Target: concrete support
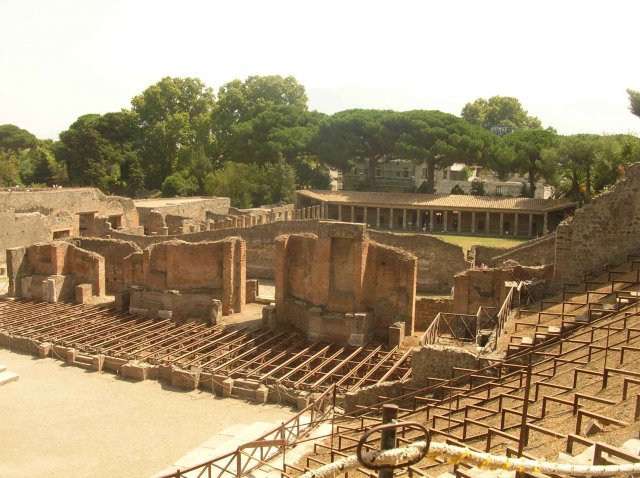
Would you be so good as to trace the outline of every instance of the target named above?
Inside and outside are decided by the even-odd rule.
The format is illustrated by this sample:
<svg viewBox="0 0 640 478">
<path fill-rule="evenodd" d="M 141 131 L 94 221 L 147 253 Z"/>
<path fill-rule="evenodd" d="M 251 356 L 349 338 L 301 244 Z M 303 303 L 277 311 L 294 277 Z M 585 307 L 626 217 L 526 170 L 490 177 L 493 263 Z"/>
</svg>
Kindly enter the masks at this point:
<svg viewBox="0 0 640 478">
<path fill-rule="evenodd" d="M 476 224 L 476 220 L 475 211 L 472 211 L 471 215 L 471 233 L 474 234 L 475 232 Z"/>
</svg>

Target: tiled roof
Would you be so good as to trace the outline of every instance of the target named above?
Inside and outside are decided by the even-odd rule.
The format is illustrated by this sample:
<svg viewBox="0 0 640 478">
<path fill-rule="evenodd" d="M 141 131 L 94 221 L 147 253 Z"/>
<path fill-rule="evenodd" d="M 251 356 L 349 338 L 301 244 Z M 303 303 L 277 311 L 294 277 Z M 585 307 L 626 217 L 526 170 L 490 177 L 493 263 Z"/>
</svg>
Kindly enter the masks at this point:
<svg viewBox="0 0 640 478">
<path fill-rule="evenodd" d="M 446 209 L 500 210 L 504 211 L 513 210 L 533 212 L 542 212 L 566 208 L 576 204 L 567 200 L 527 198 L 517 197 L 500 197 L 461 195 L 406 193 L 392 193 L 349 191 L 298 190 L 297 194 L 315 200 L 337 204 L 382 207 Z"/>
</svg>

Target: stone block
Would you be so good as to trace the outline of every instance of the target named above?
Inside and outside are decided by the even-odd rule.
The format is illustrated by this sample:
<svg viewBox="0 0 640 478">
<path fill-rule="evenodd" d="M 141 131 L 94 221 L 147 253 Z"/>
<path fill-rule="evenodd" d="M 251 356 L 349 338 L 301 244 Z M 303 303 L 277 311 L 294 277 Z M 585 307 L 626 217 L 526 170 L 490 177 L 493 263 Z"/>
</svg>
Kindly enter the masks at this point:
<svg viewBox="0 0 640 478">
<path fill-rule="evenodd" d="M 602 431 L 604 427 L 602 423 L 596 419 L 588 420 L 585 431 L 585 436 L 590 436 L 598 433 Z"/>
<path fill-rule="evenodd" d="M 171 383 L 172 378 L 173 366 L 171 365 L 162 364 L 158 366 L 158 379 L 162 381 L 164 381 L 168 383 Z"/>
<path fill-rule="evenodd" d="M 259 284 L 257 279 L 250 279 L 246 281 L 246 303 L 252 303 L 256 302 L 256 298 L 259 294 Z"/>
<path fill-rule="evenodd" d="M 48 342 L 41 342 L 36 344 L 36 354 L 41 357 L 48 357 L 51 352 L 52 347 L 52 343 Z"/>
<path fill-rule="evenodd" d="M 261 384 L 261 386 L 260 384 L 256 390 L 255 389 L 254 401 L 258 403 L 265 403 L 267 402 L 268 394 L 268 389 L 265 385 Z"/>
<path fill-rule="evenodd" d="M 120 291 L 115 294 L 115 308 L 120 311 L 124 311 L 129 309 L 130 305 L 131 294 L 130 291 Z"/>
<path fill-rule="evenodd" d="M 126 359 L 116 357 L 106 356 L 105 355 L 103 363 L 103 369 L 117 374 L 121 374 L 123 365 L 124 365 L 129 361 Z"/>
<path fill-rule="evenodd" d="M 174 313 L 170 310 L 159 309 L 157 315 L 158 319 L 165 320 L 171 320 Z"/>
<path fill-rule="evenodd" d="M 196 368 L 197 369 L 191 370 L 184 370 L 176 367 L 172 370 L 171 375 L 171 385 L 178 388 L 182 388 L 188 390 L 194 390 L 197 388 L 200 376 L 200 370 Z"/>
<path fill-rule="evenodd" d="M 93 289 L 91 284 L 80 284 L 75 287 L 75 299 L 76 303 L 82 304 L 86 304 L 91 300 L 92 294 L 92 289 Z"/>
<path fill-rule="evenodd" d="M 98 354 L 91 357 L 91 369 L 95 371 L 101 372 L 103 368 L 105 356 L 102 354 Z"/>
<path fill-rule="evenodd" d="M 144 317 L 148 317 L 149 315 L 149 309 L 138 308 L 134 307 L 130 307 L 129 309 L 129 313 L 133 315 L 136 315 Z"/>
<path fill-rule="evenodd" d="M 308 393 L 309 392 L 301 392 L 297 397 L 297 408 L 298 410 L 302 410 L 306 408 L 309 405 L 310 401 L 310 397 Z"/>
<path fill-rule="evenodd" d="M 122 377 L 137 381 L 141 381 L 149 379 L 149 372 L 152 367 L 149 363 L 134 361 L 130 361 L 122 366 Z"/>
<path fill-rule="evenodd" d="M 20 283 L 21 297 L 25 299 L 32 299 L 31 286 L 33 277 L 29 276 L 25 276 L 27 277 L 21 277 L 20 279 Z"/>
<path fill-rule="evenodd" d="M 222 316 L 222 302 L 216 299 L 212 299 L 210 306 L 209 321 L 212 325 L 216 325 L 221 320 Z"/>
<path fill-rule="evenodd" d="M 263 327 L 270 328 L 274 328 L 276 325 L 276 309 L 275 304 L 272 303 L 262 308 L 262 323 Z"/>
<path fill-rule="evenodd" d="M 1 346 L 5 348 L 9 348 L 10 346 L 12 336 L 7 332 L 0 332 L 0 346 Z"/>
<path fill-rule="evenodd" d="M 405 333 L 404 335 L 405 324 L 401 322 L 393 324 L 389 328 L 388 334 L 389 336 L 389 347 L 401 346 Z"/>
<path fill-rule="evenodd" d="M 226 378 L 222 383 L 222 393 L 223 397 L 231 397 L 233 390 L 234 380 L 231 378 Z"/>
<path fill-rule="evenodd" d="M 351 333 L 348 338 L 347 342 L 349 346 L 364 346 L 366 342 L 365 341 L 365 334 Z"/>
<path fill-rule="evenodd" d="M 56 303 L 58 300 L 58 296 L 56 288 L 56 282 L 54 278 L 48 278 L 43 280 L 41 284 L 42 290 L 42 300 L 46 302 L 52 303 Z"/>
</svg>

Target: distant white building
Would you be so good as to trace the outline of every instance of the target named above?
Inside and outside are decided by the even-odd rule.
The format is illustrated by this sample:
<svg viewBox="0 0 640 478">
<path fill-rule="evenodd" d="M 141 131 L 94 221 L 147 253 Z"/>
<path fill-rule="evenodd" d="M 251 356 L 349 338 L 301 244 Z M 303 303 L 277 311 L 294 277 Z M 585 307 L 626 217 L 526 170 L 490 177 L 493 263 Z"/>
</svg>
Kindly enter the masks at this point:
<svg viewBox="0 0 640 478">
<path fill-rule="evenodd" d="M 518 175 L 512 175 L 508 181 L 502 181 L 489 171 L 477 166 L 468 166 L 462 163 L 455 163 L 447 168 L 436 170 L 434 181 L 435 194 L 450 194 L 457 187 L 469 195 L 473 181 L 483 182 L 485 195 L 494 196 L 509 196 L 514 197 L 521 196 L 523 186 L 528 186 L 528 180 Z M 540 181 L 536 183 L 535 198 L 547 199 L 553 196 L 553 188 Z M 417 190 L 426 181 L 427 171 L 426 164 L 420 166 L 420 174 L 416 176 L 415 185 Z"/>
</svg>

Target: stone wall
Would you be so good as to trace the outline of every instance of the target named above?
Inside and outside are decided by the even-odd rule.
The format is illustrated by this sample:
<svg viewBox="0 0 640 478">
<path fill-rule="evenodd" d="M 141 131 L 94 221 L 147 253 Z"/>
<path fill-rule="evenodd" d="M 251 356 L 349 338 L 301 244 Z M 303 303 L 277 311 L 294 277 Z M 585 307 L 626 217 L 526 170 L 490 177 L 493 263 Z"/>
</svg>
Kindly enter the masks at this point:
<svg viewBox="0 0 640 478">
<path fill-rule="evenodd" d="M 367 237 L 365 227 L 359 224 L 320 222 L 318 226 L 318 234 L 284 235 L 276 238 L 276 321 L 281 327 L 293 326 L 312 338 L 346 342 L 355 345 L 363 345 L 374 336 L 388 339 L 389 327 L 396 322 L 402 322 L 406 336 L 413 333 L 416 268 L 416 257 L 399 249 L 370 242 Z"/>
<path fill-rule="evenodd" d="M 568 280 L 581 276 L 586 273 L 599 271 L 607 264 L 614 264 L 624 262 L 627 255 L 640 249 L 640 162 L 628 167 L 627 175 L 607 192 L 595 197 L 592 202 L 577 210 L 573 218 L 563 222 L 558 226 L 555 256 L 555 272 L 557 280 Z"/>
<path fill-rule="evenodd" d="M 554 233 L 524 243 L 518 246 L 511 248 L 499 248 L 476 245 L 472 246 L 470 253 L 475 259 L 475 263 L 477 267 L 483 265 L 491 267 L 499 266 L 506 261 L 514 261 L 522 265 L 535 266 L 553 264 L 555 260 L 556 231 Z"/>
<path fill-rule="evenodd" d="M 260 224 L 246 228 L 232 228 L 221 230 L 213 230 L 173 236 L 140 236 L 119 231 L 109 231 L 111 237 L 134 242 L 143 248 L 155 243 L 172 239 L 179 239 L 189 242 L 212 241 L 223 239 L 230 236 L 241 237 L 247 243 L 247 276 L 251 278 L 275 280 L 275 239 L 281 234 L 319 234 L 318 220 L 301 220 L 299 221 L 278 221 L 267 224 Z M 435 293 L 449 293 L 453 284 L 453 277 L 456 273 L 466 270 L 469 265 L 464 259 L 463 249 L 428 235 L 420 235 L 400 234 L 368 230 L 367 234 L 373 242 L 403 249 L 415 255 L 418 259 L 417 291 Z"/>
<path fill-rule="evenodd" d="M 480 306 L 489 307 L 501 307 L 508 293 L 504 283 L 508 281 L 537 279 L 548 280 L 553 279 L 553 266 L 530 267 L 526 266 L 510 266 L 493 269 L 472 269 L 456 275 L 454 279 L 453 308 L 454 313 L 475 315 Z"/>
<path fill-rule="evenodd" d="M 130 290 L 130 308 L 143 310 L 150 316 L 163 315 L 158 311 L 170 311 L 175 319 L 191 318 L 206 319 L 216 322 L 217 308 L 215 301 L 220 301 L 222 315 L 240 312 L 245 303 L 246 279 L 246 251 L 244 241 L 238 238 L 228 238 L 221 241 L 211 242 L 189 243 L 182 241 L 167 241 L 150 246 L 143 251 L 130 254 L 124 261 L 124 283 Z"/>
<path fill-rule="evenodd" d="M 71 236 L 93 234 L 93 224 L 96 217 L 103 216 L 121 228 L 132 229 L 138 227 L 138 217 L 132 200 L 127 198 L 107 196 L 96 188 L 73 188 L 69 189 L 35 190 L 30 191 L 24 190 L 0 191 L 0 262 L 4 264 L 5 256 L 4 251 L 8 249 Z"/>
<path fill-rule="evenodd" d="M 478 369 L 480 364 L 476 356 L 472 352 L 456 347 L 437 345 L 428 345 L 414 349 L 412 357 L 412 373 L 411 385 L 415 387 L 423 387 L 427 385 L 427 378 L 431 378 L 452 379 L 452 367 L 474 369 Z"/>
<path fill-rule="evenodd" d="M 465 259 L 463 249 L 459 246 L 445 242 L 432 236 L 421 234 L 403 234 L 369 230 L 369 237 L 373 241 L 405 250 L 415 255 L 418 259 L 417 292 L 442 293 L 449 293 L 453 284 L 453 275 L 468 269 L 469 264 Z"/>
<path fill-rule="evenodd" d="M 67 242 L 55 242 L 47 244 L 37 244 L 26 247 L 8 249 L 6 253 L 9 281 L 9 292 L 12 296 L 56 302 L 63 299 L 75 299 L 75 286 L 83 284 L 91 285 L 92 295 L 103 296 L 105 292 L 105 259 L 98 254 L 81 249 Z"/>
<path fill-rule="evenodd" d="M 164 217 L 168 214 L 189 218 L 202 222 L 206 221 L 208 212 L 216 214 L 227 214 L 230 207 L 230 199 L 222 197 L 201 197 L 199 198 L 188 198 L 188 200 L 174 199 L 169 198 L 163 199 L 136 200 L 135 203 L 139 216 L 140 223 L 145 225 L 147 215 L 152 211 L 159 211 Z"/>
<path fill-rule="evenodd" d="M 415 330 L 420 331 L 426 331 L 429 326 L 438 314 L 439 313 L 449 313 L 453 311 L 453 302 L 452 298 L 443 298 L 421 297 L 416 299 L 415 306 Z"/>
<path fill-rule="evenodd" d="M 73 243 L 82 249 L 96 253 L 103 257 L 105 261 L 105 288 L 106 294 L 111 295 L 121 292 L 125 289 L 124 278 L 124 259 L 128 256 L 134 253 L 141 253 L 142 251 L 135 243 L 112 239 L 90 238 L 80 238 L 73 240 Z"/>
</svg>

